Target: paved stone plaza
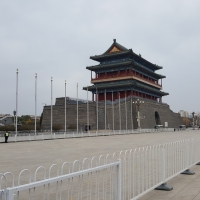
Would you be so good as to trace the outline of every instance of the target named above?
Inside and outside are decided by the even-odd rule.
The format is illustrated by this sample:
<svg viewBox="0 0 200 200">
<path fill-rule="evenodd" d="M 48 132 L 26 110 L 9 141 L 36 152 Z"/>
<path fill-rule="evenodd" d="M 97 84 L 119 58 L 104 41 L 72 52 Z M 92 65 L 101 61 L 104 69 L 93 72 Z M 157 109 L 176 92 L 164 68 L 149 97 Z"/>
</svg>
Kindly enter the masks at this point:
<svg viewBox="0 0 200 200">
<path fill-rule="evenodd" d="M 0 150 L 1 154 L 0 159 L 0 173 L 4 173 L 8 171 L 12 172 L 16 177 L 22 169 L 29 169 L 33 174 L 37 167 L 41 166 L 41 165 L 48 169 L 54 163 L 60 165 L 66 161 L 71 162 L 77 159 L 81 160 L 85 158 L 92 158 L 93 156 L 97 156 L 109 154 L 123 150 L 140 147 L 158 144 L 162 144 L 168 142 L 178 141 L 186 139 L 196 138 L 200 138 L 200 130 L 185 130 L 187 131 L 174 132 L 152 133 L 139 134 L 125 135 L 107 136 L 65 139 L 38 141 L 27 142 L 7 143 L 0 143 Z M 196 174 L 191 176 L 185 175 L 179 175 L 168 182 L 169 185 L 173 186 L 173 190 L 168 192 L 164 191 L 152 191 L 140 199 L 143 200 L 173 199 L 171 200 L 180 199 L 184 200 L 193 199 L 197 200 L 200 199 L 200 166 L 194 166 L 193 170 Z"/>
</svg>

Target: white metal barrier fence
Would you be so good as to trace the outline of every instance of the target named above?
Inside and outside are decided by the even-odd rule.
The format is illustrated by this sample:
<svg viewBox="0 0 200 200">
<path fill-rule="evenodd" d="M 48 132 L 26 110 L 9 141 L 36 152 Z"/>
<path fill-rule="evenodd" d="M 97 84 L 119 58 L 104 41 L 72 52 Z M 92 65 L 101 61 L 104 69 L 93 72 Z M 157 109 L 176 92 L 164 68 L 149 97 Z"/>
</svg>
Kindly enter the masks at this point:
<svg viewBox="0 0 200 200">
<path fill-rule="evenodd" d="M 50 167 L 47 179 L 46 169 L 42 166 L 36 169 L 33 177 L 31 176 L 31 172 L 26 169 L 19 174 L 18 181 L 18 186 L 13 185 L 16 181 L 13 175 L 9 172 L 1 175 L 0 200 L 27 199 L 54 199 L 58 200 L 65 199 L 86 199 L 90 200 L 95 199 L 120 199 L 124 200 L 137 199 L 186 170 L 200 161 L 200 138 L 196 139 L 193 139 L 139 148 L 119 152 L 111 155 L 109 154 L 105 156 L 101 155 L 99 158 L 94 157 L 90 160 L 86 158 L 81 162 L 76 160 L 71 164 L 64 162 L 59 173 L 59 167 L 55 164 Z M 10 193 L 15 194 L 14 198 L 9 197 Z M 53 173 L 57 175 L 53 178 L 51 178 Z M 39 176 L 44 181 L 38 181 Z M 28 184 L 24 185 L 20 185 L 25 183 L 28 179 Z M 38 194 L 41 198 L 35 198 Z M 116 166 L 118 166 L 118 170 L 116 172 Z M 118 188 L 118 193 L 116 193 L 116 188 Z M 28 176 L 27 176 L 23 173 L 28 173 Z M 26 198 L 22 196 L 26 194 Z"/>
<path fill-rule="evenodd" d="M 45 180 L 46 173 L 44 173 L 44 180 L 37 181 L 36 179 L 38 171 L 41 169 L 45 171 L 44 167 L 40 167 L 36 170 L 33 183 L 29 178 L 30 183 L 9 188 L 5 189 L 1 194 L 1 200 L 4 194 L 4 199 L 8 200 L 21 199 L 109 199 L 118 200 L 121 195 L 120 192 L 121 192 L 120 167 L 120 161 L 104 165 L 98 166 L 92 168 L 88 168 L 88 159 L 85 159 L 83 163 L 82 170 L 79 170 L 78 171 L 63 175 L 64 167 L 69 163 L 64 163 L 62 167 L 61 175 L 51 178 L 49 173 L 49 178 Z M 73 164 L 73 170 L 75 170 L 77 164 L 78 169 L 80 168 L 80 162 L 76 160 Z M 26 169 L 20 173 L 19 180 L 20 181 L 22 173 L 26 172 L 31 173 Z M 50 168 L 50 172 L 53 167 L 58 166 L 54 165 Z M 95 163 L 92 164 L 96 165 Z"/>
<path fill-rule="evenodd" d="M 17 135 L 11 135 L 11 133 L 8 140 L 9 142 L 26 141 L 42 140 L 57 139 L 75 138 L 82 137 L 86 137 L 105 136 L 117 135 L 128 134 L 137 134 L 144 133 L 163 132 L 171 132 L 175 130 L 172 128 L 161 128 L 159 129 L 143 129 L 125 130 L 113 130 L 115 131 L 110 130 L 106 131 L 104 130 L 85 132 L 65 132 L 67 133 L 62 132 L 52 133 L 52 134 L 47 132 L 45 133 L 38 133 L 35 135 L 34 133 L 30 134 L 26 133 L 20 133 Z M 0 142 L 4 142 L 4 137 L 0 137 Z"/>
</svg>

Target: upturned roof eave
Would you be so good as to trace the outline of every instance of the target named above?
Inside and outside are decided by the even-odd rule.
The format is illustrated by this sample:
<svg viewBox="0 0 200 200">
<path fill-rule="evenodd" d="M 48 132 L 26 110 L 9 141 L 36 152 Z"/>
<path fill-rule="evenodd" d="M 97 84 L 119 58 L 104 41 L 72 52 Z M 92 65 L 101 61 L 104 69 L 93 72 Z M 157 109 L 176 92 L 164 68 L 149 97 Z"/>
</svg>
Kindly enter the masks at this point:
<svg viewBox="0 0 200 200">
<path fill-rule="evenodd" d="M 163 67 L 156 65 L 148 61 L 142 57 L 133 52 L 133 51 L 131 48 L 130 51 L 133 55 L 138 57 L 140 59 L 150 64 L 154 69 L 154 70 L 158 70 L 163 68 Z"/>
<path fill-rule="evenodd" d="M 135 81 L 135 80 L 133 81 L 121 81 L 121 83 L 115 84 L 117 83 L 113 84 L 108 84 L 104 83 L 106 84 L 96 85 L 97 86 L 94 85 L 87 87 L 83 87 L 83 90 L 87 90 L 88 87 L 89 92 L 90 91 L 93 91 L 97 89 L 98 87 L 98 89 L 113 88 L 127 86 L 131 86 L 145 89 L 155 93 L 159 94 L 163 96 L 166 96 L 170 94 L 159 90 L 157 90 L 155 89 L 140 83 L 137 82 L 139 81 Z"/>
<path fill-rule="evenodd" d="M 122 51 L 116 52 L 105 54 L 98 55 L 92 56 L 90 56 L 90 59 L 97 61 L 98 61 L 103 58 L 113 57 L 116 56 L 128 54 L 130 51 L 128 50 L 126 51 Z"/>
<path fill-rule="evenodd" d="M 101 62 L 99 61 L 103 58 L 105 58 L 112 57 L 122 55 L 128 54 L 130 53 L 135 56 L 141 60 L 142 60 L 150 65 L 153 70 L 158 70 L 163 69 L 163 67 L 156 65 L 152 63 L 141 57 L 135 53 L 134 53 L 132 49 L 128 49 L 130 50 L 124 51 L 116 52 L 104 54 L 92 56 L 90 56 L 90 59 L 97 61 Z"/>
<path fill-rule="evenodd" d="M 150 69 L 146 68 L 143 66 L 138 65 L 137 62 L 134 61 L 134 65 L 135 64 L 139 67 L 143 69 L 145 71 L 151 74 L 152 76 L 152 74 L 158 77 L 162 78 L 166 78 L 166 76 L 162 75 L 156 73 L 151 71 Z"/>
<path fill-rule="evenodd" d="M 108 67 L 118 66 L 126 64 L 130 64 L 134 62 L 131 60 L 129 61 L 128 61 L 116 63 L 103 64 L 99 65 L 89 66 L 85 68 L 92 71 L 92 69 L 96 70 L 94 69 L 100 69 Z"/>
<path fill-rule="evenodd" d="M 129 60 L 131 61 L 127 61 L 119 63 L 114 63 L 99 65 L 89 66 L 85 68 L 92 71 L 95 71 L 99 69 L 110 67 L 117 66 L 115 67 L 127 64 L 136 64 L 136 65 L 138 64 L 133 61 L 135 60 Z M 166 78 L 166 76 L 162 75 L 156 73 L 151 71 L 151 70 L 146 69 L 145 67 L 141 67 L 139 64 L 138 66 L 147 72 L 148 72 L 155 75 L 156 76 L 162 78 Z"/>
</svg>

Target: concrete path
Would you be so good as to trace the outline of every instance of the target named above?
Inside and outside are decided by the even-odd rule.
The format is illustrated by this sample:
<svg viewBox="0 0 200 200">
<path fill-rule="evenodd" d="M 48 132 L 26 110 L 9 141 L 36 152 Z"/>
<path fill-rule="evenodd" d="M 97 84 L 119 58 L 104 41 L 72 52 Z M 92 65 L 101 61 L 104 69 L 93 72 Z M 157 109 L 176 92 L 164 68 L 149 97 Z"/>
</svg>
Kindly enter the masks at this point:
<svg viewBox="0 0 200 200">
<path fill-rule="evenodd" d="M 58 164 L 60 167 L 64 161 L 72 162 L 77 159 L 82 160 L 86 157 L 91 158 L 95 156 L 110 154 L 123 150 L 152 145 L 175 141 L 200 137 L 200 130 L 185 130 L 187 131 L 158 133 L 151 133 L 127 135 L 107 136 L 84 138 L 64 139 L 40 141 L 9 143 L 0 143 L 0 173 L 4 173 L 8 171 L 12 172 L 16 178 L 21 170 L 27 168 L 33 173 L 38 166 L 43 166 L 48 169 L 53 163 Z M 173 190 L 168 192 L 164 191 L 155 191 L 155 190 L 140 198 L 142 200 L 173 199 L 171 200 L 180 199 L 184 200 L 191 199 L 200 200 L 200 166 L 196 166 L 192 169 L 196 174 L 191 176 L 185 175 L 178 175 L 167 183 L 175 188 Z"/>
<path fill-rule="evenodd" d="M 139 200 L 200 200 L 200 166 L 197 165 L 193 167 L 190 170 L 196 173 L 193 175 L 183 175 L 181 174 L 167 182 L 168 185 L 173 186 L 173 190 L 171 191 L 162 191 L 154 190 L 150 192 L 146 195 L 140 198 Z"/>
</svg>

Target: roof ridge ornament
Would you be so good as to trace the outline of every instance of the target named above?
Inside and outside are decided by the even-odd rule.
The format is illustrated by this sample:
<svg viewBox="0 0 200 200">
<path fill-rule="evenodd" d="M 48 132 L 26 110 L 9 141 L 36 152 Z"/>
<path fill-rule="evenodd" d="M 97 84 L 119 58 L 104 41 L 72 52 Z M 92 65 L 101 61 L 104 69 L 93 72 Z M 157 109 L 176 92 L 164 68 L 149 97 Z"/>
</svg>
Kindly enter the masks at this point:
<svg viewBox="0 0 200 200">
<path fill-rule="evenodd" d="M 114 43 L 116 43 L 116 39 L 113 39 Z"/>
</svg>

